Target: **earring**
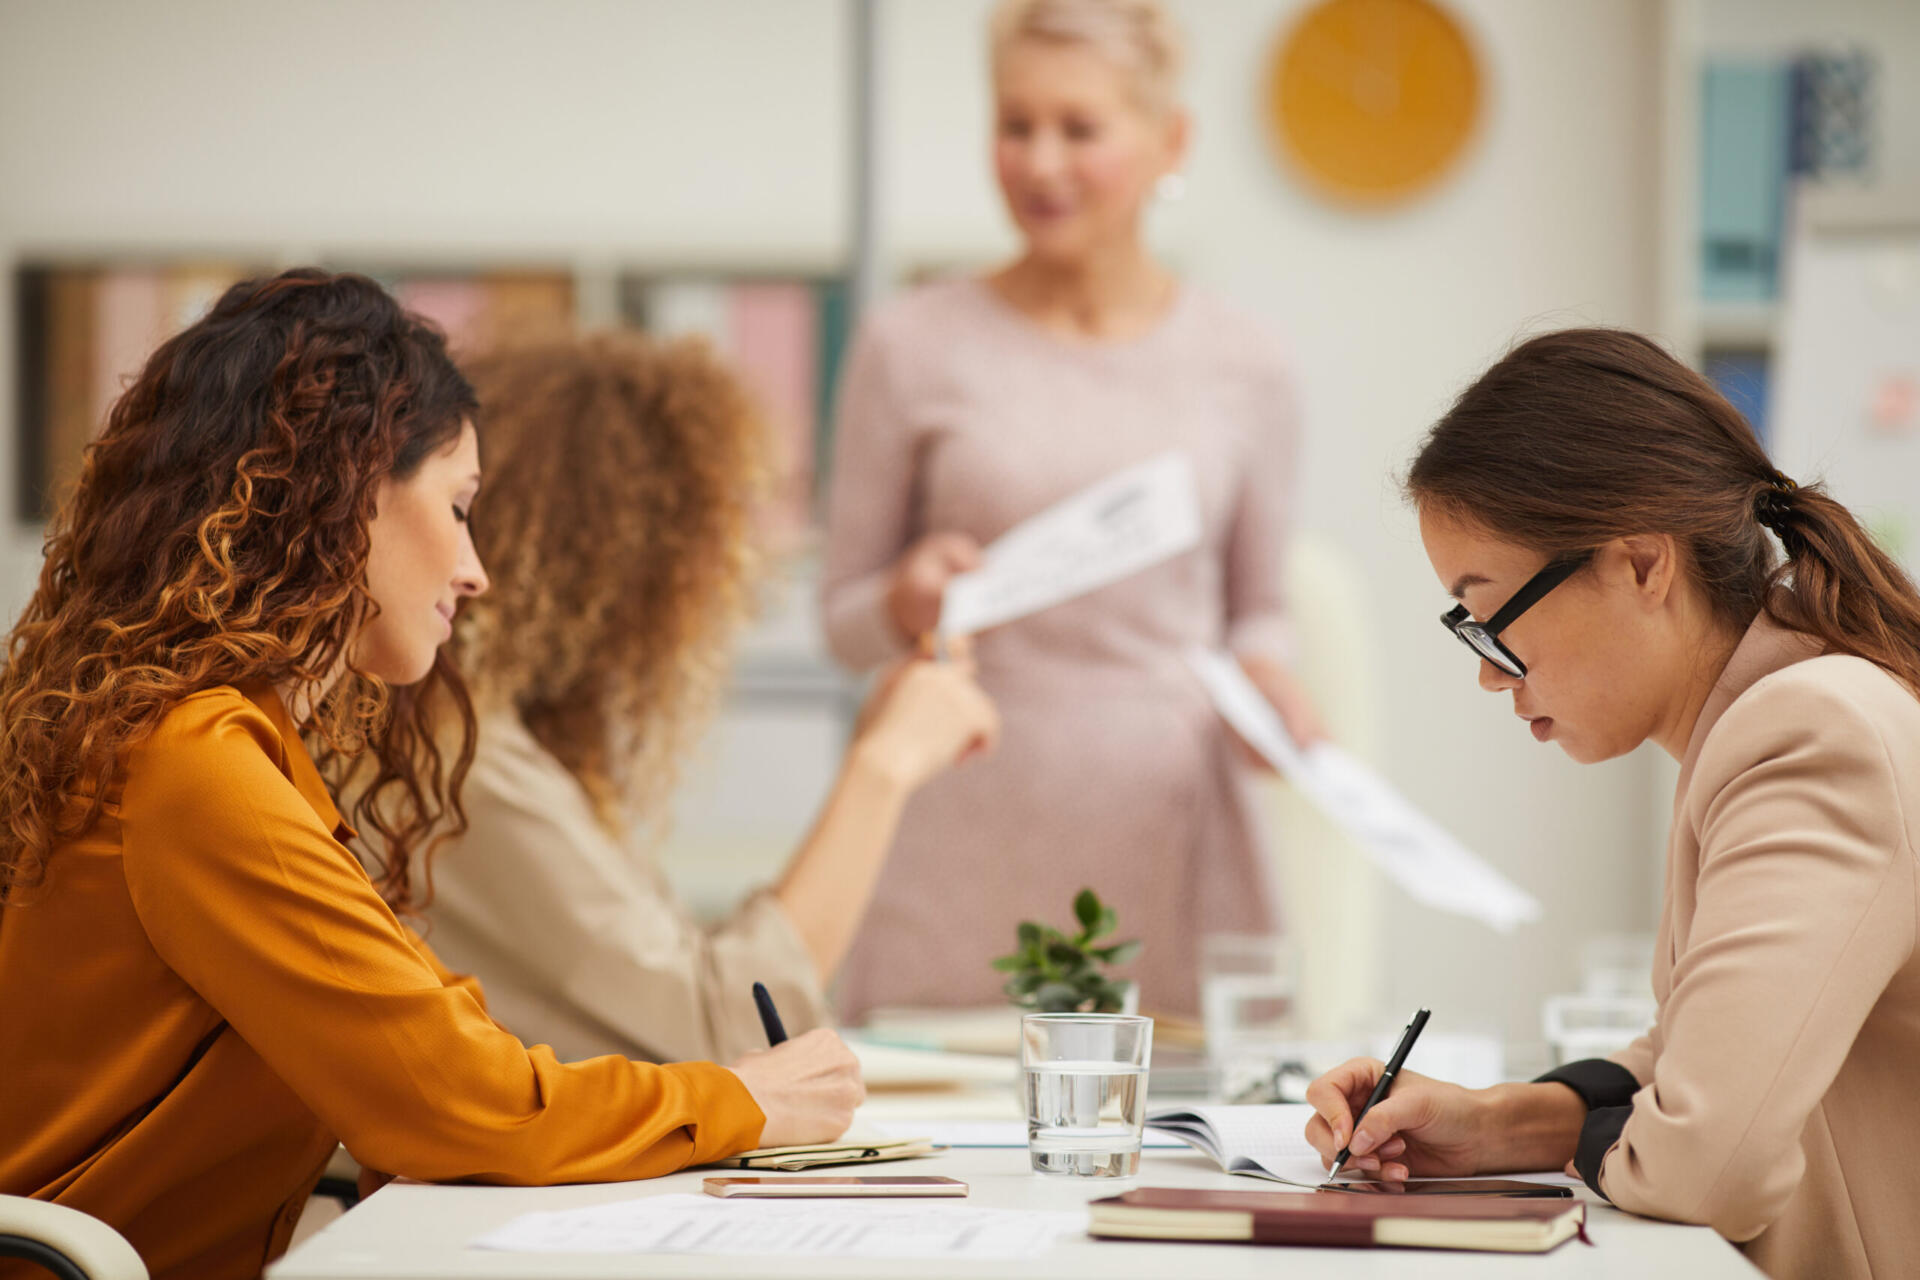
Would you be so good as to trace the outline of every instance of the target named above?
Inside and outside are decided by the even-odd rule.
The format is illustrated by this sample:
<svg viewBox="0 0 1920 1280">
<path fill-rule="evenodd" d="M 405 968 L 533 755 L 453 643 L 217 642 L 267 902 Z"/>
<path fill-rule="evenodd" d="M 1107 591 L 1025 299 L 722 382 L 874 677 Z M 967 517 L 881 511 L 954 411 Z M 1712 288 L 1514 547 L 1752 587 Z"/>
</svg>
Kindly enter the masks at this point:
<svg viewBox="0 0 1920 1280">
<path fill-rule="evenodd" d="M 1169 203 L 1177 202 L 1184 198 L 1187 188 L 1187 181 L 1184 175 L 1177 171 L 1169 171 L 1158 178 L 1155 184 L 1155 194 L 1159 200 Z"/>
</svg>

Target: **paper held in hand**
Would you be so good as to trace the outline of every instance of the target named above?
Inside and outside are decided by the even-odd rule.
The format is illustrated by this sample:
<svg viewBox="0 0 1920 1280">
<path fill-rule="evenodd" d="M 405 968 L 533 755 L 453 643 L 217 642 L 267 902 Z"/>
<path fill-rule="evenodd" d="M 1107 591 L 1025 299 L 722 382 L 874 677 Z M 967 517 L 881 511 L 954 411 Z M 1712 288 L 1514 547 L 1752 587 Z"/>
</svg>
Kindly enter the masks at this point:
<svg viewBox="0 0 1920 1280">
<path fill-rule="evenodd" d="M 938 628 L 942 636 L 969 635 L 1042 610 L 1134 574 L 1199 545 L 1202 529 L 1192 457 L 1176 450 L 1114 474 L 1013 527 L 984 550 L 981 569 L 954 577 L 946 586 Z"/>
<path fill-rule="evenodd" d="M 1540 916 L 1539 902 L 1465 847 L 1409 803 L 1363 764 L 1333 744 L 1321 742 L 1303 751 L 1287 733 L 1277 713 L 1230 655 L 1195 647 L 1186 656 L 1223 718 L 1327 817 L 1348 834 L 1368 858 L 1413 898 L 1435 909 L 1476 919 L 1503 933 Z"/>
</svg>

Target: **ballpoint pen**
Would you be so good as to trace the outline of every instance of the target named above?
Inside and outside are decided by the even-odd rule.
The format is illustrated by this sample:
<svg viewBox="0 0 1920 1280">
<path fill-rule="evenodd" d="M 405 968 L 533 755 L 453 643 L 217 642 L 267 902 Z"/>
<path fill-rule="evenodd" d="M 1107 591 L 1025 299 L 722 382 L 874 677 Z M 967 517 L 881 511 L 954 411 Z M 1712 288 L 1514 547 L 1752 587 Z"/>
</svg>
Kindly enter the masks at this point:
<svg viewBox="0 0 1920 1280">
<path fill-rule="evenodd" d="M 1371 1109 L 1386 1097 L 1406 1058 L 1429 1018 L 1431 1012 L 1425 1008 L 1418 1010 L 1407 1026 L 1368 1099 L 1354 1118 L 1352 1131 L 1356 1134 L 1360 1123 Z M 1326 1179 L 1329 1183 L 1337 1176 L 1350 1156 L 1351 1134 L 1348 1145 L 1339 1151 Z"/>
<path fill-rule="evenodd" d="M 754 998 L 770 1048 L 786 1041 L 788 1037 L 768 989 L 763 983 L 756 981 L 752 988 Z"/>
</svg>

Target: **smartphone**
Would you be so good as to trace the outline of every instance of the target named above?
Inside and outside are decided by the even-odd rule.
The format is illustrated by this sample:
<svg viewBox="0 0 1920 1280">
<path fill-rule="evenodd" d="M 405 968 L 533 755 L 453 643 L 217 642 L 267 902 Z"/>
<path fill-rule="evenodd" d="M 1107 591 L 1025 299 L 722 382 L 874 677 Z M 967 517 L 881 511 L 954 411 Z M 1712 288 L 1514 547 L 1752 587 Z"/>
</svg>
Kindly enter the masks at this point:
<svg viewBox="0 0 1920 1280">
<path fill-rule="evenodd" d="M 703 1187 L 707 1194 L 719 1197 L 756 1197 L 779 1198 L 814 1197 L 963 1197 L 968 1195 L 968 1184 L 952 1178 L 935 1176 L 811 1176 L 778 1178 L 758 1177 L 721 1177 L 704 1179 Z"/>
<path fill-rule="evenodd" d="M 1336 1181 L 1327 1189 L 1366 1194 L 1399 1195 L 1471 1195 L 1514 1197 L 1545 1197 L 1568 1198 L 1575 1194 L 1570 1186 L 1503 1179 L 1418 1179 L 1405 1182 L 1395 1182 L 1371 1180 Z"/>
</svg>

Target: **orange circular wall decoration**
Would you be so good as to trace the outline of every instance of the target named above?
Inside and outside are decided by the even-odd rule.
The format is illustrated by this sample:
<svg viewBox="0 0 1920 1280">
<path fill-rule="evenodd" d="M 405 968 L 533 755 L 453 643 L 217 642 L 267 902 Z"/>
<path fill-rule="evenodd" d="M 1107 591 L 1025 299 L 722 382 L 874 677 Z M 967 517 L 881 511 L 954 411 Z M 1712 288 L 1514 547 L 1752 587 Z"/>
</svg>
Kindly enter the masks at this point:
<svg viewBox="0 0 1920 1280">
<path fill-rule="evenodd" d="M 1479 69 L 1470 43 L 1454 19 L 1430 0 L 1324 0 L 1311 8 L 1277 45 L 1266 72 L 1266 119 L 1276 146 L 1321 192 L 1346 203 L 1381 205 L 1405 199 L 1436 181 L 1462 153 L 1477 123 L 1483 95 Z"/>
</svg>

